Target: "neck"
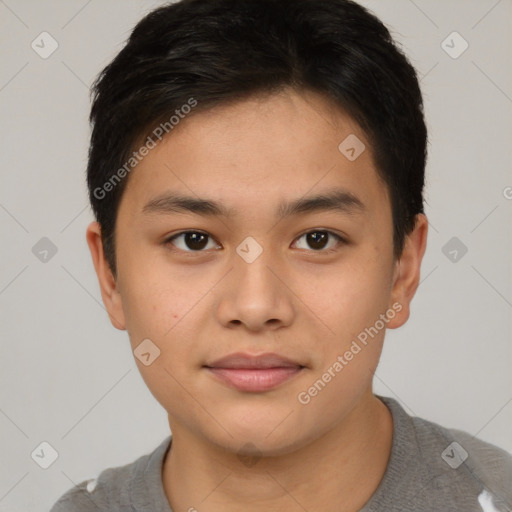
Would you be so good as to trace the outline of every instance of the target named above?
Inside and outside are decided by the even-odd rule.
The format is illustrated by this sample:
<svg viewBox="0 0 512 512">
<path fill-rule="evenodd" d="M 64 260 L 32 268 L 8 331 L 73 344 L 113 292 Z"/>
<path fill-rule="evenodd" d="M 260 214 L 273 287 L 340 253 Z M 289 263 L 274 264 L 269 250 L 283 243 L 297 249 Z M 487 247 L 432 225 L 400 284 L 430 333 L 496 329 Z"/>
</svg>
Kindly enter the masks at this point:
<svg viewBox="0 0 512 512">
<path fill-rule="evenodd" d="M 202 512 L 229 512 L 243 509 L 250 512 L 292 510 L 314 510 L 346 512 L 359 510 L 370 498 L 378 486 L 385 472 L 390 455 L 393 432 L 392 416 L 386 406 L 372 394 L 370 389 L 343 420 L 326 434 L 294 452 L 276 457 L 262 457 L 243 467 L 236 453 L 228 452 L 193 434 L 181 425 L 173 423 L 172 428 L 173 439 L 171 448 L 164 462 L 162 475 L 165 492 L 174 511 L 198 509 Z"/>
</svg>

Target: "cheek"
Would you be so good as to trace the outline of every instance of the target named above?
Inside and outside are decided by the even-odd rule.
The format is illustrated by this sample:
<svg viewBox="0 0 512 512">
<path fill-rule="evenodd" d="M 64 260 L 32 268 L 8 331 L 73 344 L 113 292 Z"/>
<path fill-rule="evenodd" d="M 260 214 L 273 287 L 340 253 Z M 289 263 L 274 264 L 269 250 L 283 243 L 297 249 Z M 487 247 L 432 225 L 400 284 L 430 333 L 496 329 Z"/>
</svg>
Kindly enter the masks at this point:
<svg viewBox="0 0 512 512">
<path fill-rule="evenodd" d="M 161 265 L 154 265 L 150 268 L 138 268 L 137 272 L 128 272 L 123 276 L 122 301 L 128 330 L 133 343 L 140 339 L 149 338 L 161 343 L 168 344 L 178 327 L 182 329 L 195 319 L 196 306 L 209 288 L 208 283 L 204 281 L 196 282 L 168 267 Z"/>
<path fill-rule="evenodd" d="M 296 408 L 302 416 L 304 424 L 309 422 L 308 428 L 328 431 L 344 417 L 358 402 L 363 394 L 371 390 L 372 379 L 378 363 L 381 348 L 381 344 L 375 339 L 372 346 L 363 347 L 359 353 L 353 356 L 352 360 L 348 361 L 344 359 L 345 363 L 340 363 L 336 356 L 343 356 L 343 352 L 334 355 L 320 372 L 316 373 L 299 391 L 295 398 Z M 343 368 L 341 371 L 335 363 L 337 362 Z"/>
<path fill-rule="evenodd" d="M 329 327 L 332 335 L 344 339 L 355 336 L 364 328 L 374 324 L 380 314 L 385 312 L 388 306 L 391 290 L 390 284 L 391 276 L 387 264 L 380 262 L 376 257 L 366 258 L 361 257 L 350 262 L 344 262 L 337 267 L 333 266 L 329 269 L 329 273 L 322 276 L 317 276 L 314 280 L 315 285 L 312 290 L 311 282 L 304 282 L 301 297 L 309 297 L 308 304 Z"/>
<path fill-rule="evenodd" d="M 169 410 L 169 403 L 178 408 L 180 401 L 184 400 L 183 389 L 193 389 L 192 377 L 194 365 L 199 364 L 197 341 L 200 337 L 204 319 L 204 308 L 207 301 L 206 295 L 211 285 L 204 279 L 195 279 L 176 273 L 171 273 L 169 267 L 154 265 L 150 268 L 146 268 L 136 274 L 130 274 L 130 279 L 124 281 L 123 294 L 123 305 L 131 345 L 138 368 L 150 391 L 163 406 Z M 148 339 L 155 345 L 153 349 L 158 355 L 150 365 L 145 365 L 143 360 L 137 359 L 138 348 L 143 340 Z"/>
<path fill-rule="evenodd" d="M 185 365 L 180 362 L 180 354 L 170 347 L 163 347 L 159 357 L 149 366 L 143 365 L 140 361 L 136 361 L 141 375 L 148 389 L 154 397 L 166 411 L 185 417 L 199 414 L 195 409 L 193 381 L 189 381 L 189 375 L 185 372 L 179 370 Z"/>
</svg>

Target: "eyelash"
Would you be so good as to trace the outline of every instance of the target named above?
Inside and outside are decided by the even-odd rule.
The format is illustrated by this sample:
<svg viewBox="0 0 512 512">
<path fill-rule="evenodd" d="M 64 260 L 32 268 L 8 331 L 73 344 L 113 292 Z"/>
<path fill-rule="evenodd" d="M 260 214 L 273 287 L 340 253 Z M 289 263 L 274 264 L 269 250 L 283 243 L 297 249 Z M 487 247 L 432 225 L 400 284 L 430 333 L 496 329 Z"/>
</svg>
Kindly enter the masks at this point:
<svg viewBox="0 0 512 512">
<path fill-rule="evenodd" d="M 315 230 L 310 230 L 302 234 L 294 240 L 298 240 L 303 237 L 309 234 L 316 233 L 325 233 L 333 237 L 338 240 L 337 246 L 327 249 L 323 249 L 317 250 L 311 249 L 311 252 L 329 254 L 338 250 L 340 245 L 344 245 L 348 243 L 345 238 L 331 231 L 327 230 L 317 229 L 313 229 Z M 201 234 L 206 236 L 210 239 L 215 240 L 212 236 L 205 232 L 194 230 L 189 230 L 177 233 L 166 239 L 163 243 L 166 246 L 171 245 L 174 240 L 180 236 L 188 234 Z M 207 252 L 207 250 L 185 250 L 174 247 L 172 250 L 188 253 L 196 253 Z"/>
</svg>

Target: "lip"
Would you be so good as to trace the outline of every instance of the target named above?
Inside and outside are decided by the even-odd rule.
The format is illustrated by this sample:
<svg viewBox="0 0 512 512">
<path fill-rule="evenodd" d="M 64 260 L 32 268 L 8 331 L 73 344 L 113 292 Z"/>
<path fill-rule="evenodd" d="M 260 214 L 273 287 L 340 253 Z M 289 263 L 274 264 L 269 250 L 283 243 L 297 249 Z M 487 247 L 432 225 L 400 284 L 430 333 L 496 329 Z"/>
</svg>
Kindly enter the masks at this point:
<svg viewBox="0 0 512 512">
<path fill-rule="evenodd" d="M 276 354 L 270 353 L 258 355 L 253 355 L 241 353 L 234 353 L 206 365 L 205 368 L 214 376 L 230 386 L 242 391 L 249 392 L 262 392 L 270 390 L 289 380 L 299 373 L 304 369 L 303 365 L 288 358 Z"/>
</svg>

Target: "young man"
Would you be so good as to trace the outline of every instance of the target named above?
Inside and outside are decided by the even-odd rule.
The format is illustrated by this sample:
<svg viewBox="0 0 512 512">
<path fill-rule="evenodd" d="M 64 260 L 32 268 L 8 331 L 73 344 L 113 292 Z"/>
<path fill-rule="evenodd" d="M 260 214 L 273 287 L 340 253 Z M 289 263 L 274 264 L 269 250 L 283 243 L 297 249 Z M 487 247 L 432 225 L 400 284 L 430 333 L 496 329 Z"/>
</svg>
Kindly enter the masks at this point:
<svg viewBox="0 0 512 512">
<path fill-rule="evenodd" d="M 52 511 L 337 511 L 511 511 L 512 456 L 465 433 L 408 416 L 397 401 L 372 393 L 372 378 L 378 363 L 386 330 L 405 324 L 418 283 L 428 233 L 422 198 L 427 136 L 416 72 L 393 42 L 385 26 L 364 8 L 347 0 L 185 0 L 153 11 L 138 24 L 125 47 L 96 81 L 91 116 L 93 127 L 88 169 L 90 200 L 97 220 L 86 231 L 105 306 L 114 327 L 128 332 L 135 359 L 148 388 L 167 411 L 171 435 L 151 453 L 124 467 L 111 468 L 64 494 Z"/>
</svg>

